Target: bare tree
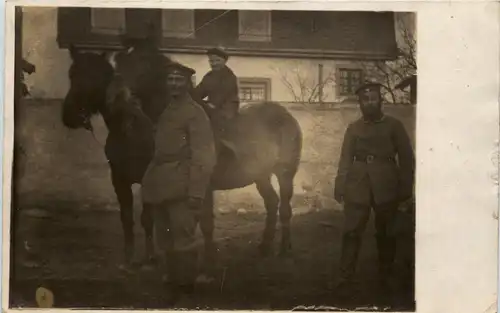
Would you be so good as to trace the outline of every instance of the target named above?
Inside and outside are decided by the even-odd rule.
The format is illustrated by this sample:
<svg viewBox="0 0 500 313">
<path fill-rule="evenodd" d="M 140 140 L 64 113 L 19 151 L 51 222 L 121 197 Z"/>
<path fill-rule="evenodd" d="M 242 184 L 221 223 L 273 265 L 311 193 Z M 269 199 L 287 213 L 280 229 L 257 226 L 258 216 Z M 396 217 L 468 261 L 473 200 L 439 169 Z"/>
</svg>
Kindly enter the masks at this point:
<svg viewBox="0 0 500 313">
<path fill-rule="evenodd" d="M 323 103 L 329 94 L 326 87 L 335 83 L 335 69 L 332 67 L 325 71 L 323 65 L 304 61 L 288 61 L 284 66 L 272 66 L 271 69 L 276 72 L 279 77 L 281 82 L 285 87 L 295 102 L 305 105 L 315 103 Z M 322 75 L 319 74 L 320 68 L 322 68 Z"/>
<path fill-rule="evenodd" d="M 383 97 L 390 103 L 410 103 L 410 95 L 408 91 L 401 90 L 397 90 L 396 85 L 402 81 L 416 74 L 417 69 L 416 54 L 416 42 L 415 35 L 407 21 L 402 20 L 398 20 L 396 24 L 396 34 L 401 40 L 398 49 L 398 55 L 397 59 L 392 61 L 368 62 L 359 62 L 364 72 L 365 80 L 375 81 L 383 85 Z"/>
<path fill-rule="evenodd" d="M 286 62 L 270 67 L 278 76 L 282 85 L 286 90 L 288 94 L 296 104 L 300 105 L 303 125 L 302 126 L 307 146 L 304 153 L 307 154 L 307 161 L 302 161 L 310 164 L 307 166 L 313 166 L 312 164 L 320 164 L 321 171 L 311 171 L 306 174 L 308 177 L 303 181 L 301 186 L 304 198 L 304 203 L 311 210 L 318 210 L 323 208 L 326 204 L 325 200 L 327 197 L 323 196 L 328 188 L 333 172 L 334 163 L 329 160 L 325 162 L 323 159 L 325 144 L 325 139 L 331 135 L 331 120 L 325 115 L 317 113 L 316 108 L 333 96 L 335 96 L 334 91 L 336 72 L 336 67 L 314 61 L 304 60 L 290 60 Z"/>
</svg>

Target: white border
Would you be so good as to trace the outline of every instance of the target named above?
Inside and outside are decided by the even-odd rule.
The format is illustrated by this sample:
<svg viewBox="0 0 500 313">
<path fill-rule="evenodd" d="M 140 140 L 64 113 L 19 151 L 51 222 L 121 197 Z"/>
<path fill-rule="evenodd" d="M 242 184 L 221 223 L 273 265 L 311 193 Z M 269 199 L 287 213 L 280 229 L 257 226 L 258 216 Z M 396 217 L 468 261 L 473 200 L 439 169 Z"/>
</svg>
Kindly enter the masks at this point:
<svg viewBox="0 0 500 313">
<path fill-rule="evenodd" d="M 181 8 L 315 10 L 417 11 L 417 20 L 419 81 L 417 119 L 417 275 L 416 283 L 417 312 L 450 312 L 457 313 L 496 312 L 497 284 L 498 220 L 492 216 L 498 216 L 498 187 L 491 179 L 491 174 L 499 170 L 489 161 L 499 139 L 499 112 L 498 108 L 500 55 L 499 50 L 499 4 L 492 1 L 332 1 L 223 1 L 126 1 L 110 0 L 103 2 L 92 0 L 71 1 L 19 0 L 6 3 L 5 134 L 4 138 L 3 215 L 3 309 L 7 308 L 9 261 L 10 185 L 13 139 L 13 86 L 11 77 L 14 69 L 14 43 L 13 4 L 81 6 Z"/>
</svg>

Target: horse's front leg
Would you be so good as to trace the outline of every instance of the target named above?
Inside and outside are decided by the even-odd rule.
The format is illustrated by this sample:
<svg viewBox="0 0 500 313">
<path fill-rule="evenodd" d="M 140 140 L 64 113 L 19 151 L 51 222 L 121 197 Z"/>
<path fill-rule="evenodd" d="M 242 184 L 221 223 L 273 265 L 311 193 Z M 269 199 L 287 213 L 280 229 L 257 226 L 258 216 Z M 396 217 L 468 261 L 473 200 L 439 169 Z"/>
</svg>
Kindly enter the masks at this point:
<svg viewBox="0 0 500 313">
<path fill-rule="evenodd" d="M 145 254 L 144 265 L 147 269 L 156 265 L 158 260 L 157 259 L 154 246 L 153 234 L 154 228 L 153 210 L 152 207 L 146 204 L 143 204 L 143 209 L 141 215 L 141 224 L 144 230 L 145 234 L 145 249 L 146 247 Z"/>
<path fill-rule="evenodd" d="M 122 226 L 124 234 L 124 242 L 125 240 L 124 251 L 125 265 L 127 266 L 132 264 L 134 259 L 135 251 L 134 223 L 133 210 L 133 195 L 131 185 L 125 177 L 121 173 L 120 169 L 111 166 L 111 172 L 112 184 L 114 188 L 120 208 L 120 214 Z"/>
<path fill-rule="evenodd" d="M 204 245 L 205 249 L 204 254 L 204 258 L 202 274 L 200 279 L 205 279 L 212 280 L 214 275 L 215 270 L 217 249 L 214 238 L 214 193 L 213 189 L 209 189 L 206 194 L 201 214 L 200 215 L 200 226 L 204 239 Z"/>
</svg>

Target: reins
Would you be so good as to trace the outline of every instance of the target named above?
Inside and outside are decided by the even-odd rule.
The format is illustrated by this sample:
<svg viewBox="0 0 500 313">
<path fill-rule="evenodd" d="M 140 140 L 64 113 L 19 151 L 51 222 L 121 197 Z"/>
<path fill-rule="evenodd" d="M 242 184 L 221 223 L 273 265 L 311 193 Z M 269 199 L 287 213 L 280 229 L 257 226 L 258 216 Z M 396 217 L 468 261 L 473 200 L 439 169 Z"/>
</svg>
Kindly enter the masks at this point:
<svg viewBox="0 0 500 313">
<path fill-rule="evenodd" d="M 84 128 L 91 133 L 93 138 L 98 145 L 102 147 L 106 146 L 100 142 L 97 138 L 94 131 L 94 126 L 93 128 L 91 121 L 90 123 L 90 119 L 87 119 L 87 123 L 85 123 L 89 126 Z"/>
</svg>

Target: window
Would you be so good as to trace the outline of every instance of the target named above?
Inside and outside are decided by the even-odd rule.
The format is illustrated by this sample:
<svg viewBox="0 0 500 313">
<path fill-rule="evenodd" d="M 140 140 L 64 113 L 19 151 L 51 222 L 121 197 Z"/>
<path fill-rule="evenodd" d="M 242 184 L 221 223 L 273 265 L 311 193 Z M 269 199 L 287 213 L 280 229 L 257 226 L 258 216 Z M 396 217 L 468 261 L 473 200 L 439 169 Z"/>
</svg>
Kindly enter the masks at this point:
<svg viewBox="0 0 500 313">
<path fill-rule="evenodd" d="M 97 33 L 115 35 L 119 35 L 125 33 L 126 28 L 125 10 L 117 8 L 91 8 L 91 28 L 92 32 Z"/>
<path fill-rule="evenodd" d="M 194 38 L 195 32 L 194 14 L 194 10 L 182 9 L 163 9 L 162 12 L 162 26 L 163 36 L 167 37 L 182 38 Z"/>
<path fill-rule="evenodd" d="M 271 11 L 251 11 L 238 11 L 239 17 L 239 39 L 242 41 L 271 41 Z"/>
<path fill-rule="evenodd" d="M 261 78 L 240 78 L 238 83 L 239 85 L 239 95 L 240 101 L 245 102 L 252 102 L 265 101 L 269 100 L 270 96 L 270 83 L 269 79 Z"/>
<path fill-rule="evenodd" d="M 354 95 L 356 89 L 360 86 L 362 79 L 362 69 L 348 69 L 340 68 L 339 71 L 339 94 L 343 96 Z"/>
</svg>

